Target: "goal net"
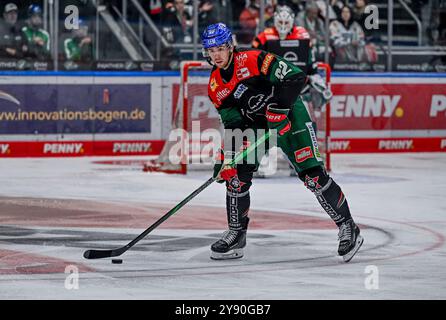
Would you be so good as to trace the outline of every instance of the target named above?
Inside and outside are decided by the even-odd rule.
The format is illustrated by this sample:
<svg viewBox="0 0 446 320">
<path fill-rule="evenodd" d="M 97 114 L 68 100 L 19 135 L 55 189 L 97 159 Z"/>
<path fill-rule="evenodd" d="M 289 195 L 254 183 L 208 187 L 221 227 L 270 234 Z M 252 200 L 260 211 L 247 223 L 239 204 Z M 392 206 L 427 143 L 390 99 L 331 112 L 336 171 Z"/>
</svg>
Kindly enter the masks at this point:
<svg viewBox="0 0 446 320">
<path fill-rule="evenodd" d="M 207 170 L 212 168 L 212 163 L 215 153 L 221 145 L 223 134 L 223 128 L 217 111 L 208 97 L 208 84 L 211 67 L 206 61 L 185 61 L 181 63 L 180 84 L 173 84 L 173 98 L 176 102 L 173 106 L 173 115 L 171 131 L 161 152 L 157 159 L 146 161 L 143 170 L 149 172 L 159 172 L 185 174 L 190 170 Z M 305 104 L 316 125 L 317 131 L 317 137 L 321 154 L 325 161 L 327 169 L 330 170 L 330 159 L 328 146 L 329 140 L 329 104 L 324 105 L 320 108 L 313 108 L 312 103 L 317 104 L 317 101 L 310 101 Z M 330 67 L 325 64 L 319 64 L 320 73 L 329 85 L 330 77 Z M 280 163 L 278 167 L 288 169 L 288 165 L 283 156 L 278 154 L 277 158 Z M 263 160 L 260 171 L 265 164 Z"/>
</svg>

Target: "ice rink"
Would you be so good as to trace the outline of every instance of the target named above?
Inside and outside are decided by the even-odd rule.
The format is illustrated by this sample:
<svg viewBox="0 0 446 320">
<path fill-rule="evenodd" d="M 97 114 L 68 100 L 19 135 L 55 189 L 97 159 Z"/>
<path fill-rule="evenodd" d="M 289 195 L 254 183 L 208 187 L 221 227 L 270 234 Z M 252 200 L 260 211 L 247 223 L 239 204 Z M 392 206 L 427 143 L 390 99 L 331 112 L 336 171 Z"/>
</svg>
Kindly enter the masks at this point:
<svg viewBox="0 0 446 320">
<path fill-rule="evenodd" d="M 123 162 L 116 164 L 103 163 L 112 158 L 0 159 L 0 299 L 331 299 L 446 299 L 446 153 L 419 154 L 333 155 L 333 176 L 346 194 L 353 217 L 360 226 L 365 240 L 362 248 L 351 262 L 346 264 L 337 255 L 337 229 L 309 191 L 294 177 L 277 177 L 255 180 L 251 190 L 251 221 L 245 255 L 241 260 L 214 261 L 209 258 L 209 247 L 226 227 L 225 188 L 215 182 L 176 214 L 122 256 L 123 264 L 112 264 L 111 259 L 85 260 L 82 255 L 86 249 L 119 247 L 130 241 L 211 176 L 211 172 L 194 172 L 186 176 L 143 173 L 140 169 L 142 158 L 118 158 Z"/>
</svg>

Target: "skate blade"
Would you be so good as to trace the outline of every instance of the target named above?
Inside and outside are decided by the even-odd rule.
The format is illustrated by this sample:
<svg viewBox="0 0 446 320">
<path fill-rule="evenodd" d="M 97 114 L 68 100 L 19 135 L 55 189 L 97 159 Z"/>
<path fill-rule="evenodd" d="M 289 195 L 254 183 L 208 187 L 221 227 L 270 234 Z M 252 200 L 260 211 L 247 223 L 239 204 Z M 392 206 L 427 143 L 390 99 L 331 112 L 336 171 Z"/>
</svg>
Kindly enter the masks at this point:
<svg viewBox="0 0 446 320">
<path fill-rule="evenodd" d="M 350 252 L 343 256 L 342 256 L 345 263 L 349 262 L 351 260 L 360 248 L 362 245 L 364 240 L 362 236 L 360 235 L 358 235 L 355 246 Z"/>
<path fill-rule="evenodd" d="M 237 249 L 234 249 L 229 251 L 225 253 L 222 253 L 211 251 L 211 254 L 210 258 L 214 260 L 222 260 L 235 259 L 242 258 L 243 256 L 243 249 L 241 248 Z"/>
</svg>

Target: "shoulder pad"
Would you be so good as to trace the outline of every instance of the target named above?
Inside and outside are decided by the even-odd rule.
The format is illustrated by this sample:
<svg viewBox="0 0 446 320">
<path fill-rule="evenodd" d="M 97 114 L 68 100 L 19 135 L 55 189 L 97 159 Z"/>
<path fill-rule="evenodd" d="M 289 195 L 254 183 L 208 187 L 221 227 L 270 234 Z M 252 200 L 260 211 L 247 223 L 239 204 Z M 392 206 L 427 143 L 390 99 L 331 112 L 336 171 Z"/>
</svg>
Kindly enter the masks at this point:
<svg viewBox="0 0 446 320">
<path fill-rule="evenodd" d="M 297 26 L 293 32 L 293 34 L 296 34 L 297 38 L 300 39 L 310 39 L 310 36 L 307 30 L 303 27 Z"/>
</svg>

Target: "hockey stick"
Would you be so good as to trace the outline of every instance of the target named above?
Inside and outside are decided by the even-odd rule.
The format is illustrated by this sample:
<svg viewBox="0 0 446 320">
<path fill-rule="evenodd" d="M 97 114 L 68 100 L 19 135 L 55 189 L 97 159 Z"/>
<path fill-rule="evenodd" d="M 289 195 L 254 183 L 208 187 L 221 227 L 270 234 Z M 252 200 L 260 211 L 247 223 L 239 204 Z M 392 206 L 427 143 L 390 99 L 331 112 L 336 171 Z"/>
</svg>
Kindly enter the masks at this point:
<svg viewBox="0 0 446 320">
<path fill-rule="evenodd" d="M 133 246 L 156 228 L 162 223 L 177 212 L 186 204 L 205 189 L 217 179 L 211 177 L 203 184 L 173 208 L 169 211 L 153 224 L 143 232 L 125 246 L 114 249 L 108 250 L 97 250 L 93 249 L 85 251 L 83 256 L 87 259 L 95 259 L 113 257 L 119 256 L 121 255 Z M 235 158 L 231 161 L 230 165 L 233 166 L 244 159 L 249 154 L 269 138 L 270 132 L 268 131 L 252 145 L 247 148 L 242 152 L 237 154 Z"/>
</svg>

